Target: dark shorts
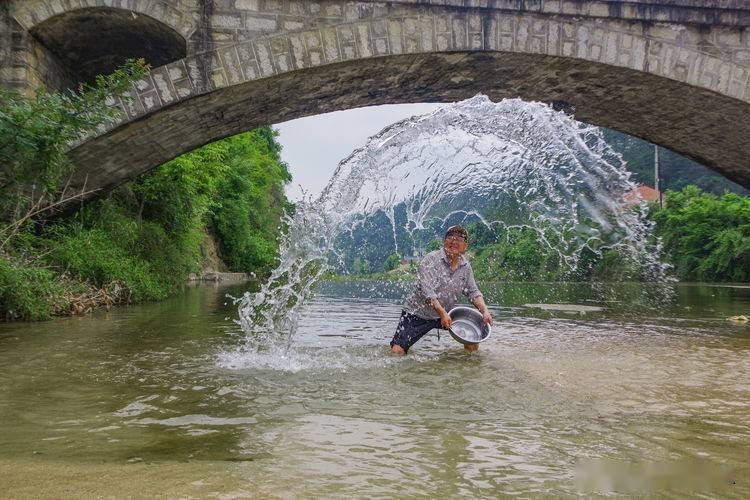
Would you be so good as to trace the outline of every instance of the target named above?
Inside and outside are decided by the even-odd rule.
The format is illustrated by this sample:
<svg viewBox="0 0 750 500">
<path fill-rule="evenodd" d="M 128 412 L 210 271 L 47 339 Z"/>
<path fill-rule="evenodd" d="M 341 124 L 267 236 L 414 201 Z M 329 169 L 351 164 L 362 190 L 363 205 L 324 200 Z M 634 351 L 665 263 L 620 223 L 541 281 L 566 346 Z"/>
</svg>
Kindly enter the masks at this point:
<svg viewBox="0 0 750 500">
<path fill-rule="evenodd" d="M 441 328 L 441 324 L 440 319 L 427 319 L 402 311 L 395 335 L 390 343 L 391 347 L 395 344 L 403 348 L 405 352 L 415 343 L 431 330 Z"/>
</svg>

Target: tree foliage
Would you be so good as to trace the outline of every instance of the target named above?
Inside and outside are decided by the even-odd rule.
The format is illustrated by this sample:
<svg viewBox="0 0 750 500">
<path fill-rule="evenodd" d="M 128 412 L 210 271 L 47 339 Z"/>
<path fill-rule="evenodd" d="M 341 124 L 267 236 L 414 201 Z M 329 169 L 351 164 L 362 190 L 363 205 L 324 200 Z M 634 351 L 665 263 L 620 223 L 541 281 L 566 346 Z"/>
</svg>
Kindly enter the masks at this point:
<svg viewBox="0 0 750 500">
<path fill-rule="evenodd" d="M 287 167 L 280 159 L 281 146 L 276 140 L 278 133 L 269 127 L 264 127 L 211 144 L 173 160 L 135 184 L 132 192 L 142 201 L 142 216 L 156 221 L 171 231 L 185 231 L 189 228 L 209 226 L 218 238 L 222 258 L 232 271 L 265 273 L 275 262 L 282 214 L 292 209 L 284 194 L 284 185 L 292 179 Z"/>
<path fill-rule="evenodd" d="M 78 92 L 58 93 L 39 92 L 34 99 L 0 90 L 0 217 L 6 224 L 0 243 L 0 314 L 8 319 L 44 319 L 66 307 L 65 300 L 73 287 L 77 293 L 96 288 L 109 300 L 131 302 L 163 298 L 184 286 L 188 273 L 201 271 L 203 247 L 207 232 L 215 234 L 221 254 L 232 271 L 267 273 L 275 262 L 280 221 L 284 211 L 292 209 L 282 190 L 291 177 L 281 158 L 277 134 L 272 128 L 263 128 L 213 143 L 165 164 L 84 207 L 69 217 L 48 222 L 32 216 L 45 200 L 58 199 L 73 166 L 67 155 L 69 144 L 115 116 L 116 110 L 106 105 L 109 94 L 121 92 L 147 69 L 142 62 L 130 62 L 112 75 L 98 78 L 95 85 L 81 87 Z"/>
<path fill-rule="evenodd" d="M 682 280 L 747 282 L 750 278 L 750 198 L 731 193 L 720 196 L 704 192 L 694 186 L 689 186 L 679 191 L 667 191 L 663 209 L 654 208 L 652 215 L 657 224 L 657 233 L 662 239 L 667 260 L 674 265 L 677 276 Z"/>
<path fill-rule="evenodd" d="M 291 177 L 278 156 L 279 147 L 272 129 L 259 129 L 210 144 L 167 163 L 116 190 L 107 198 L 90 204 L 73 217 L 44 231 L 49 246 L 54 248 L 50 257 L 56 265 L 101 287 L 114 279 L 130 292 L 132 300 L 150 300 L 162 298 L 182 286 L 190 272 L 200 272 L 202 260 L 201 251 L 207 229 L 212 229 L 218 241 L 222 257 L 231 271 L 265 274 L 273 266 L 276 257 L 278 228 L 283 211 L 290 208 L 283 194 L 283 186 Z"/>
<path fill-rule="evenodd" d="M 384 262 L 383 266 L 383 270 L 387 272 L 387 271 L 391 271 L 397 269 L 400 265 L 401 261 L 401 257 L 398 253 L 394 253 L 389 255 Z"/>
<path fill-rule="evenodd" d="M 480 243 L 475 244 L 472 240 L 472 246 L 477 254 L 472 264 L 478 279 L 509 281 L 559 280 L 562 271 L 557 253 L 553 250 L 541 243 L 536 232 L 529 229 L 513 229 L 500 235 L 496 238 L 498 242 L 484 246 Z M 472 234 L 481 231 L 472 226 Z"/>
<path fill-rule="evenodd" d="M 442 246 L 442 242 L 437 239 L 433 239 L 429 241 L 429 242 L 426 246 L 425 251 L 427 252 L 431 252 L 440 249 Z"/>
<path fill-rule="evenodd" d="M 284 196 L 284 185 L 292 179 L 287 167 L 280 159 L 280 146 L 276 140 L 277 133 L 269 128 L 263 128 L 227 140 L 229 156 L 228 161 L 229 168 L 226 175 L 220 178 L 217 187 L 216 205 L 213 209 L 211 222 L 219 239 L 221 255 L 230 269 L 237 271 L 253 271 L 268 272 L 276 262 L 278 245 L 277 240 L 282 229 L 280 225 L 283 212 L 293 209 Z"/>
<path fill-rule="evenodd" d="M 53 197 L 57 197 L 73 167 L 67 153 L 71 143 L 117 116 L 119 110 L 108 105 L 108 98 L 112 95 L 119 95 L 126 91 L 134 80 L 142 76 L 148 69 L 143 60 L 131 60 L 109 76 L 98 76 L 94 85 L 83 85 L 76 91 L 50 93 L 41 88 L 32 100 L 12 91 L 0 89 L 0 218 L 8 224 L 4 232 L 17 231 L 18 221 L 30 222 L 31 217 L 24 217 L 30 210 L 36 212 Z"/>
<path fill-rule="evenodd" d="M 356 275 L 367 275 L 371 274 L 372 270 L 369 261 L 358 256 L 354 258 L 352 266 L 353 273 Z"/>
<path fill-rule="evenodd" d="M 39 241 L 33 232 L 40 221 L 56 204 L 76 198 L 84 193 L 66 193 L 65 184 L 74 167 L 67 154 L 72 143 L 118 116 L 119 111 L 107 102 L 113 96 L 120 96 L 128 89 L 134 80 L 143 76 L 149 70 L 143 60 L 132 60 L 108 76 L 98 76 L 92 85 L 82 84 L 77 91 L 49 92 L 40 88 L 32 99 L 0 87 L 0 315 L 6 319 L 48 319 L 60 305 L 64 289 L 60 274 L 47 267 L 47 263 L 34 254 L 40 252 L 48 256 L 50 249 L 39 248 Z"/>
</svg>

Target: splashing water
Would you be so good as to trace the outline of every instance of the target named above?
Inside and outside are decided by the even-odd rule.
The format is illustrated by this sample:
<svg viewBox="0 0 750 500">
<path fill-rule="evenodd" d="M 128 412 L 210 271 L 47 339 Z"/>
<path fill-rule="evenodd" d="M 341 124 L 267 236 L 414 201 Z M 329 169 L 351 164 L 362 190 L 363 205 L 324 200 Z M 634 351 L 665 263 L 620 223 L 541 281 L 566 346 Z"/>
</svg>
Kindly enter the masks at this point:
<svg viewBox="0 0 750 500">
<path fill-rule="evenodd" d="M 584 124 L 543 104 L 511 99 L 495 103 L 480 94 L 470 99 L 443 107 L 430 114 L 410 118 L 387 127 L 342 161 L 318 200 L 305 198 L 285 220 L 287 230 L 280 242 L 280 263 L 257 294 L 247 293 L 239 300 L 239 323 L 246 334 L 248 349 L 286 349 L 293 338 L 303 303 L 313 291 L 314 283 L 342 257 L 335 247 L 336 237 L 362 226 L 370 217 L 385 214 L 390 222 L 392 241 L 383 241 L 398 250 L 398 231 L 414 235 L 424 232 L 439 239 L 448 224 L 480 221 L 494 229 L 526 228 L 535 231 L 541 241 L 558 254 L 563 265 L 574 270 L 584 249 L 600 255 L 603 250 L 615 248 L 642 264 L 648 280 L 665 281 L 665 265 L 658 262 L 658 244 L 650 240 L 651 224 L 645 217 L 645 210 L 631 210 L 624 201 L 624 194 L 634 188 L 621 156 L 606 143 L 597 127 Z"/>
</svg>

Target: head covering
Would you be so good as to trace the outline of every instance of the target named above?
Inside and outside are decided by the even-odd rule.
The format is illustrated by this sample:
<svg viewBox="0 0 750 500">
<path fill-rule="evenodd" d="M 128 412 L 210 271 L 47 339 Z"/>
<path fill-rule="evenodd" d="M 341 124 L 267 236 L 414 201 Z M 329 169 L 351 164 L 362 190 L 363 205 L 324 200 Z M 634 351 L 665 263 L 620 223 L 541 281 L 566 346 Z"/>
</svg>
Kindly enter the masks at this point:
<svg viewBox="0 0 750 500">
<path fill-rule="evenodd" d="M 468 244 L 468 234 L 467 230 L 463 227 L 459 225 L 456 225 L 449 227 L 445 235 L 445 239 L 452 235 L 462 237 Z"/>
</svg>

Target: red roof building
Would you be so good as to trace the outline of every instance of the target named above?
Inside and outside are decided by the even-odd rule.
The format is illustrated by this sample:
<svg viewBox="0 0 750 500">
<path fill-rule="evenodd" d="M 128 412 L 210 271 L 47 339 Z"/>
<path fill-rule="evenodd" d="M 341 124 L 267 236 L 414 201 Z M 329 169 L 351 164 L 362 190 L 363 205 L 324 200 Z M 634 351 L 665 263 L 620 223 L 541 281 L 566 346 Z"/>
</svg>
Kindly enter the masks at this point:
<svg viewBox="0 0 750 500">
<path fill-rule="evenodd" d="M 642 184 L 624 195 L 624 199 L 628 205 L 638 205 L 642 200 L 647 202 L 659 200 L 660 192 L 646 185 Z"/>
</svg>

